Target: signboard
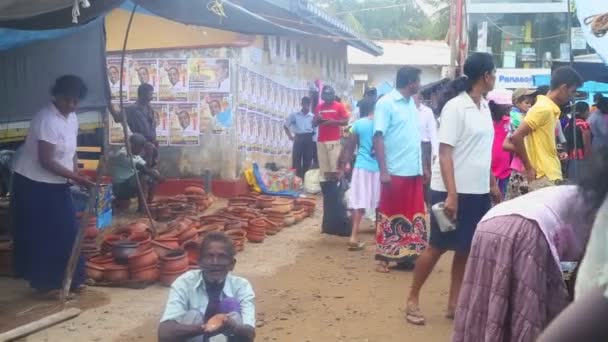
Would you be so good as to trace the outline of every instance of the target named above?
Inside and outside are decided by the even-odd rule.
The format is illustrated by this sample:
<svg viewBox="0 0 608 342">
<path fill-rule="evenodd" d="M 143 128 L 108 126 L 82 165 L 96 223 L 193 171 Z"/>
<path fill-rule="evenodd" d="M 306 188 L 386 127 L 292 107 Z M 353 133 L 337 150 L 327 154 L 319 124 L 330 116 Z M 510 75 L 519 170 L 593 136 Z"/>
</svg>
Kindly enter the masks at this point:
<svg viewBox="0 0 608 342">
<path fill-rule="evenodd" d="M 587 48 L 587 44 L 585 36 L 583 31 L 581 27 L 575 27 L 571 28 L 571 45 L 573 50 L 584 50 Z"/>
<path fill-rule="evenodd" d="M 550 75 L 552 70 L 548 69 L 538 68 L 534 69 L 512 68 L 514 69 L 496 69 L 496 88 L 505 88 L 509 89 L 524 88 L 534 88 L 534 76 L 543 75 Z"/>
</svg>

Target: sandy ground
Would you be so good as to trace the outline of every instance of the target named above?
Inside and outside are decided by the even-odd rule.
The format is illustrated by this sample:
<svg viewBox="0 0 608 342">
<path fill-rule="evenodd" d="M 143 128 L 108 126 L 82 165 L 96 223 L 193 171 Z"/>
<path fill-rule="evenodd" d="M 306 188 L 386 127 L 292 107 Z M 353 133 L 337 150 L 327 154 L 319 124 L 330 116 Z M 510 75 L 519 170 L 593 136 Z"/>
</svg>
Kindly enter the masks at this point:
<svg viewBox="0 0 608 342">
<path fill-rule="evenodd" d="M 427 317 L 427 325 L 421 328 L 405 323 L 403 308 L 406 294 L 412 279 L 411 272 L 394 271 L 389 274 L 380 274 L 373 271 L 373 231 L 369 224 L 362 237 L 369 243 L 365 251 L 351 252 L 345 248 L 345 239 L 320 234 L 320 212 L 314 217 L 288 228 L 261 244 L 246 244 L 246 250 L 238 255 L 238 262 L 235 272 L 250 279 L 257 293 L 258 341 L 363 341 L 449 341 L 453 322 L 443 318 L 449 280 L 449 255 L 443 258 L 424 289 L 421 305 Z M 79 300 L 86 303 L 88 297 L 109 298 L 108 303 L 101 306 L 96 302 L 75 319 L 29 336 L 21 341 L 156 341 L 156 329 L 169 290 L 158 285 L 142 290 L 107 288 L 93 288 Z"/>
</svg>

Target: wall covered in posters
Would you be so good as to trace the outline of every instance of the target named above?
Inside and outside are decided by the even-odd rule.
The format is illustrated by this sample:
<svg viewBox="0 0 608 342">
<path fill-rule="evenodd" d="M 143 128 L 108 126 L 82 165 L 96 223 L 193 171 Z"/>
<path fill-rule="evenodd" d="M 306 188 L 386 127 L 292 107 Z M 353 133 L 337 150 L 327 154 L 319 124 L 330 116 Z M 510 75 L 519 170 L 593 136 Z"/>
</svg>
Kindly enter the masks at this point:
<svg viewBox="0 0 608 342">
<path fill-rule="evenodd" d="M 127 106 L 137 100 L 137 89 L 142 82 L 150 84 L 155 88 L 153 106 L 155 114 L 160 157 L 159 166 L 161 173 L 168 177 L 200 177 L 209 169 L 217 178 L 236 179 L 244 168 L 255 162 L 261 165 L 271 162 L 288 168 L 291 164 L 291 144 L 283 129 L 285 119 L 290 113 L 299 109 L 301 97 L 308 95 L 311 86 L 316 79 L 334 85 L 344 100 L 349 91 L 345 67 L 333 70 L 317 58 L 313 64 L 312 51 L 319 50 L 337 54 L 332 58 L 346 62 L 346 47 L 314 40 L 290 44 L 292 50 L 288 57 L 286 52 L 277 55 L 264 48 L 263 37 L 258 37 L 250 47 L 199 48 L 140 51 L 128 53 L 125 68 L 123 98 Z M 111 72 L 119 69 L 121 60 L 111 53 L 108 59 L 108 77 L 115 104 L 119 99 L 120 93 L 115 84 L 119 76 Z M 123 145 L 121 126 L 110 119 L 109 144 L 114 145 Z M 300 46 L 300 53 L 296 55 L 296 45 Z"/>
</svg>

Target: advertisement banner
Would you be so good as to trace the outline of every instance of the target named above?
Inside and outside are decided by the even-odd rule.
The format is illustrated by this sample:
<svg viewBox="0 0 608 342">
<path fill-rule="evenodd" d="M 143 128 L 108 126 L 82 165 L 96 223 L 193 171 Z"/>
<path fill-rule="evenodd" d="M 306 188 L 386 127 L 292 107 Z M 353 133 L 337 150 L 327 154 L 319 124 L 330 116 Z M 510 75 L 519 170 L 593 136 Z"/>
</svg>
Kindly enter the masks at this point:
<svg viewBox="0 0 608 342">
<path fill-rule="evenodd" d="M 200 145 L 200 133 L 199 122 L 200 124 L 199 109 L 196 103 L 180 103 L 178 104 L 167 104 L 170 121 L 170 131 L 169 144 L 173 146 L 185 146 Z"/>
<path fill-rule="evenodd" d="M 128 99 L 133 102 L 137 101 L 138 88 L 142 83 L 150 84 L 154 89 L 153 101 L 158 99 L 158 59 L 129 59 L 128 64 L 128 79 L 127 81 L 129 86 Z"/>
</svg>

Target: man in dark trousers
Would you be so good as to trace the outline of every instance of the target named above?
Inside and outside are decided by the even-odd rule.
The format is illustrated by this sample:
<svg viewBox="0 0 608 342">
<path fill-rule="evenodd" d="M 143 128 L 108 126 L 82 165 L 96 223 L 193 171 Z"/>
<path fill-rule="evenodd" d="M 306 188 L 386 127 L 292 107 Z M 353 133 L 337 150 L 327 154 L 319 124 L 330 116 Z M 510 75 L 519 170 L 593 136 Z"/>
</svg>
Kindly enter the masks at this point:
<svg viewBox="0 0 608 342">
<path fill-rule="evenodd" d="M 314 152 L 316 145 L 313 139 L 314 132 L 313 123 L 314 115 L 310 112 L 311 104 L 311 99 L 308 97 L 303 97 L 301 101 L 301 110 L 290 114 L 285 121 L 284 128 L 286 134 L 293 143 L 292 162 L 293 167 L 299 177 L 304 178 L 304 176 L 311 166 L 314 156 Z"/>
</svg>

